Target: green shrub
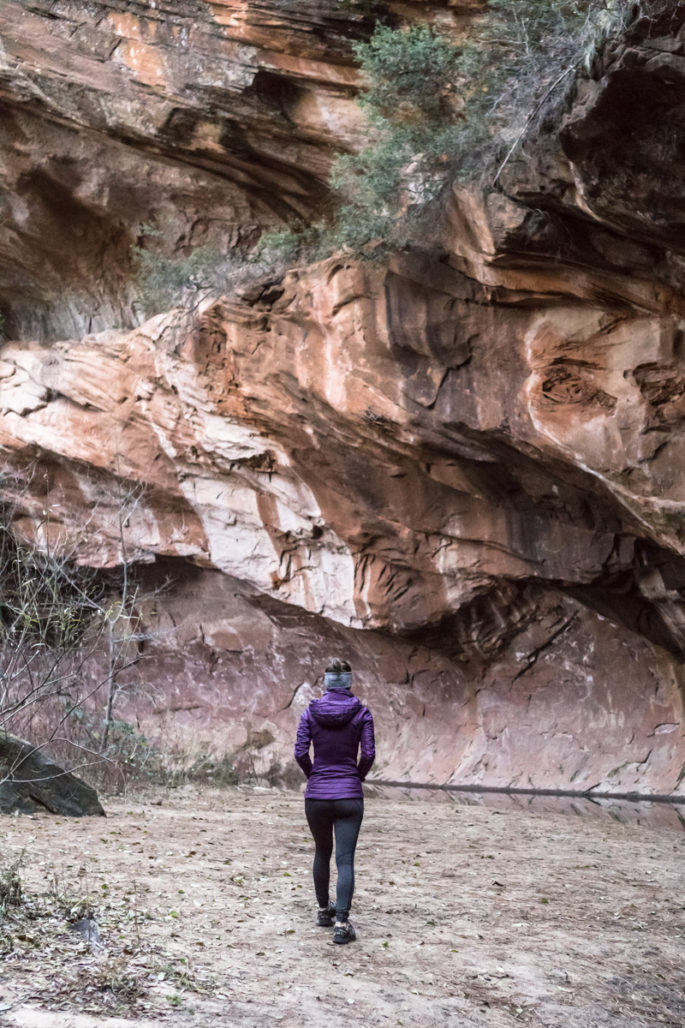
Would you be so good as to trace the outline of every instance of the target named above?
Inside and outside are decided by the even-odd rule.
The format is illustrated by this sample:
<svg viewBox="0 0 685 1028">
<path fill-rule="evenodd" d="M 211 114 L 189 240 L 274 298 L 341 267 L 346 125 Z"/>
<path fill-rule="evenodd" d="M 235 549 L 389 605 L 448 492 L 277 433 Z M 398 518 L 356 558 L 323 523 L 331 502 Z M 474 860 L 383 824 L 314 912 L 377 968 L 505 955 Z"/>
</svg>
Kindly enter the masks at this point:
<svg viewBox="0 0 685 1028">
<path fill-rule="evenodd" d="M 476 178 L 524 134 L 534 111 L 547 92 L 573 80 L 572 72 L 588 62 L 606 37 L 624 24 L 632 6 L 613 0 L 490 0 L 486 13 L 474 24 L 469 37 L 457 46 L 450 37 L 425 25 L 395 28 L 379 24 L 370 40 L 352 46 L 365 82 L 359 102 L 366 114 L 372 142 L 358 154 L 339 157 L 333 166 L 332 183 L 342 199 L 335 225 L 328 227 L 323 245 L 361 250 L 371 239 L 402 246 L 411 234 L 412 220 L 440 191 L 449 177 Z"/>
<path fill-rule="evenodd" d="M 434 122 L 451 113 L 450 99 L 459 73 L 460 53 L 451 41 L 428 26 L 420 24 L 398 30 L 380 24 L 369 41 L 353 44 L 353 51 L 368 82 L 359 102 L 375 118 L 380 117 L 390 124 Z"/>
<path fill-rule="evenodd" d="M 359 101 L 366 114 L 372 143 L 358 154 L 340 156 L 333 166 L 332 183 L 343 201 L 334 225 L 328 229 L 326 241 L 331 248 L 344 247 L 357 250 L 372 238 L 401 243 L 401 215 L 408 205 L 422 204 L 432 195 L 436 170 L 440 165 L 443 174 L 459 114 L 457 86 L 460 53 L 448 38 L 421 24 L 398 30 L 381 24 L 367 43 L 356 43 L 353 48 L 364 77 L 365 86 Z"/>
<path fill-rule="evenodd" d="M 270 265 L 291 264 L 297 260 L 302 250 L 306 238 L 303 230 L 298 231 L 292 227 L 265 231 L 261 236 L 253 258 L 254 262 Z"/>
<path fill-rule="evenodd" d="M 134 246 L 132 250 L 134 274 L 144 312 L 149 316 L 168 309 L 184 301 L 188 293 L 219 287 L 222 283 L 222 257 L 216 250 L 206 247 L 198 247 L 186 256 L 168 257 L 140 246 Z"/>
</svg>

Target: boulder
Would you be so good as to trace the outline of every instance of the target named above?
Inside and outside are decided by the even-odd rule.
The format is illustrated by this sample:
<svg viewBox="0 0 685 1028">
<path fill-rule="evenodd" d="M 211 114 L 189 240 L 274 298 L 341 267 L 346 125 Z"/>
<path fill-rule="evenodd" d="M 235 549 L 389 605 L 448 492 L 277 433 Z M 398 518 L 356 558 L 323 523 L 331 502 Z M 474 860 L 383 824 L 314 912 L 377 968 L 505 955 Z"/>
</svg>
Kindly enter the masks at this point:
<svg viewBox="0 0 685 1028">
<path fill-rule="evenodd" d="M 75 817 L 90 815 L 106 816 L 98 799 L 96 791 L 75 775 L 56 764 L 38 748 L 27 742 L 7 734 L 0 734 L 0 813 L 32 813 L 39 810 L 46 810 L 52 813 Z"/>
</svg>

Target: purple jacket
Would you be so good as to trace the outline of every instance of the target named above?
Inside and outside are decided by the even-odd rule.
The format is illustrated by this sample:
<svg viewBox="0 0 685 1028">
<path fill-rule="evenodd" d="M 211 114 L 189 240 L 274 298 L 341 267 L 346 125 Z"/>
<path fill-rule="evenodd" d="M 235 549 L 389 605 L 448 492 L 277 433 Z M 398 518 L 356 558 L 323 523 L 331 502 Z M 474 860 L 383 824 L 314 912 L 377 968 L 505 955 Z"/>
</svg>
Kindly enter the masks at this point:
<svg viewBox="0 0 685 1028">
<path fill-rule="evenodd" d="M 347 692 L 328 691 L 321 698 L 313 700 L 301 716 L 298 727 L 294 755 L 308 780 L 304 797 L 314 799 L 338 799 L 363 797 L 362 784 L 375 759 L 374 725 L 371 713 L 358 698 Z M 309 752 L 312 741 L 314 746 L 314 759 L 313 764 Z M 358 750 L 361 746 L 361 757 L 357 763 Z"/>
</svg>

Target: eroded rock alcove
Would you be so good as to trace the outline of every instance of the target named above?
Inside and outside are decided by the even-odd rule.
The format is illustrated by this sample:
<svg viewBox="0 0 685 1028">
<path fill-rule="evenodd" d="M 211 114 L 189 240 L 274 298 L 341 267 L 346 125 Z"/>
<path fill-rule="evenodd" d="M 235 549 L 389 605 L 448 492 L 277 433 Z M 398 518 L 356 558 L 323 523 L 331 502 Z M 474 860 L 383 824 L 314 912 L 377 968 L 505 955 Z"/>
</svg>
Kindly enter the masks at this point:
<svg viewBox="0 0 685 1028">
<path fill-rule="evenodd" d="M 122 714 L 169 747 L 228 755 L 237 767 L 291 781 L 290 741 L 299 713 L 320 683 L 325 657 L 344 650 L 355 667 L 359 692 L 373 707 L 380 735 L 378 777 L 415 781 L 670 792 L 683 788 L 684 499 L 682 415 L 685 408 L 682 183 L 685 12 L 674 3 L 661 21 L 642 17 L 579 78 L 571 105 L 542 122 L 493 182 L 448 191 L 440 220 L 419 245 L 379 262 L 339 256 L 142 321 L 131 276 L 130 251 L 146 221 L 156 225 L 169 255 L 210 243 L 238 261 L 262 231 L 292 214 L 313 219 L 330 203 L 326 176 L 334 153 L 359 146 L 362 131 L 349 41 L 369 33 L 374 19 L 353 3 L 94 3 L 78 15 L 70 3 L 8 1 L 0 10 L 3 183 L 0 297 L 7 337 L 0 353 L 0 436 L 3 464 L 17 482 L 15 532 L 34 544 L 63 546 L 94 567 L 140 564 L 149 583 L 169 582 L 150 614 L 157 633 L 120 700 Z M 448 14 L 461 31 L 479 5 L 465 3 Z"/>
</svg>

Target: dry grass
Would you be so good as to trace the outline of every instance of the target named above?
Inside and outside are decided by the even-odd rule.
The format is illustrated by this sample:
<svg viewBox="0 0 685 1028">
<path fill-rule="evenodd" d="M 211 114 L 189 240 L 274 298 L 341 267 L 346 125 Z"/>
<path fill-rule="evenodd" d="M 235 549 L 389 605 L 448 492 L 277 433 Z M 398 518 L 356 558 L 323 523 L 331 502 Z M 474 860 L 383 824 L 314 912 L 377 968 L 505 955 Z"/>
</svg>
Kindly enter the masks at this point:
<svg viewBox="0 0 685 1028">
<path fill-rule="evenodd" d="M 40 1004 L 41 1008 L 54 1011 L 67 1010 L 96 1015 L 115 1015 L 133 1018 L 159 1005 L 160 988 L 164 990 L 163 999 L 172 1006 L 178 1005 L 184 993 L 204 991 L 184 960 L 174 960 L 149 932 L 142 932 L 142 923 L 151 919 L 136 882 L 120 899 L 110 898 L 102 887 L 98 896 L 84 865 L 70 880 L 53 871 L 43 892 L 25 887 L 22 874 L 30 859 L 25 853 L 0 867 L 0 949 L 6 975 L 16 970 L 25 983 L 33 979 L 34 987 L 23 989 L 22 1002 Z"/>
</svg>

